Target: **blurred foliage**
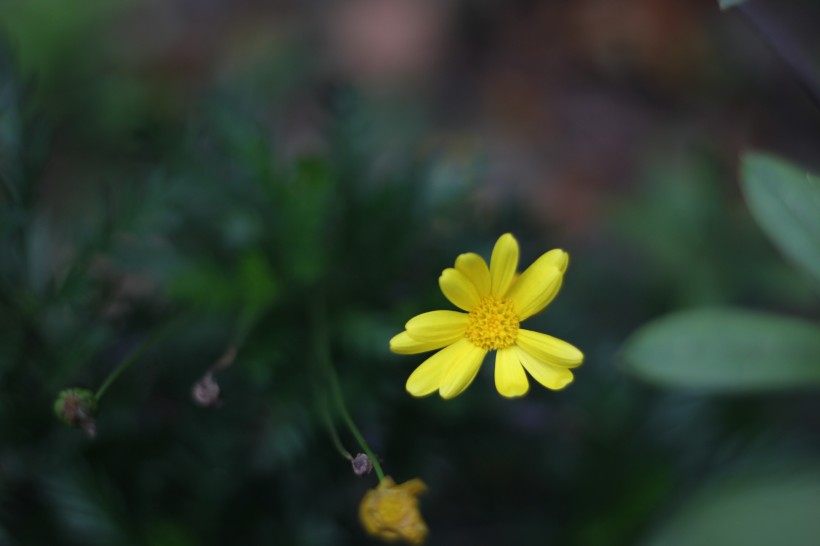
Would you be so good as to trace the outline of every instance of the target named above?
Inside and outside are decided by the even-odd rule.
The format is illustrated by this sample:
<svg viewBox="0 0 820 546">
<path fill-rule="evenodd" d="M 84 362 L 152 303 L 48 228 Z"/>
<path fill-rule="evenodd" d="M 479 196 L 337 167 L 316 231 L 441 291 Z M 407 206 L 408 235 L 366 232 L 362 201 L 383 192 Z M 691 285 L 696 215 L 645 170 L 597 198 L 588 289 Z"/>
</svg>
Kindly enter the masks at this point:
<svg viewBox="0 0 820 546">
<path fill-rule="evenodd" d="M 780 248 L 784 255 L 813 276 L 816 288 L 820 290 L 820 219 L 820 178 L 774 157 L 750 153 L 744 157 L 742 179 L 747 200 L 750 208 L 758 222 L 775 244 Z"/>
<path fill-rule="evenodd" d="M 787 388 L 808 388 L 820 385 L 820 328 L 810 322 L 767 314 L 717 308 L 680 312 L 652 322 L 633 335 L 623 350 L 626 369 L 646 380 L 674 387 L 698 388 L 711 391 L 766 391 Z"/>
<path fill-rule="evenodd" d="M 747 0 L 718 0 L 719 4 L 722 9 L 727 9 L 740 4 L 746 1 Z"/>
<path fill-rule="evenodd" d="M 804 463 L 796 462 L 797 468 L 760 471 L 746 475 L 724 477 L 696 495 L 648 544 L 655 546 L 666 546 L 700 544 L 745 544 L 751 546 L 781 543 L 796 546 L 810 546 L 816 542 L 820 527 L 813 507 L 820 492 L 820 475 L 817 468 L 808 466 Z"/>
<path fill-rule="evenodd" d="M 324 346 L 333 361 L 352 415 L 397 483 L 419 476 L 430 487 L 420 504 L 433 544 L 731 544 L 743 531 L 797 545 L 816 523 L 792 506 L 816 496 L 815 472 L 794 462 L 818 456 L 816 390 L 720 396 L 695 389 L 657 389 L 615 366 L 617 350 L 637 327 L 641 366 L 666 366 L 682 377 L 730 378 L 739 354 L 767 377 L 816 377 L 812 331 L 818 308 L 810 279 L 791 269 L 777 251 L 813 272 L 811 198 L 800 197 L 804 171 L 770 156 L 749 156 L 743 163 L 744 206 L 731 165 L 750 116 L 786 155 L 813 150 L 811 116 L 743 33 L 712 3 L 632 1 L 613 19 L 602 2 L 455 4 L 435 16 L 452 23 L 452 60 L 442 53 L 439 81 L 369 87 L 335 63 L 334 10 L 324 20 L 306 5 L 269 13 L 257 2 L 139 2 L 26 0 L 0 2 L 0 475 L 0 545 L 367 544 L 356 517 L 358 503 L 375 479 L 356 477 L 334 449 L 320 415 L 329 385 L 316 361 Z M 435 280 L 461 251 L 488 253 L 498 234 L 515 231 L 529 257 L 561 245 L 573 258 L 561 295 L 532 326 L 580 346 L 588 356 L 573 385 L 562 392 L 535 391 L 522 400 L 502 400 L 492 387 L 492 366 L 484 366 L 473 388 L 454 401 L 409 398 L 402 386 L 418 361 L 390 356 L 386 343 L 410 316 L 447 305 Z M 55 419 L 52 403 L 65 388 L 101 389 L 94 440 Z M 772 310 L 791 319 L 751 314 L 710 316 L 667 330 L 674 352 L 648 334 L 658 316 L 706 305 Z M 221 404 L 201 408 L 191 398 L 191 388 L 209 372 L 220 386 Z M 686 63 L 668 61 L 669 28 L 690 48 Z M 367 34 L 385 27 L 369 20 L 354 33 L 370 39 L 398 38 L 400 33 Z M 531 185 L 498 183 L 498 173 L 526 173 Z M 353 439 L 340 427 L 341 442 L 355 452 Z M 787 354 L 796 354 L 793 367 L 776 365 Z M 804 222 L 778 205 L 796 206 Z M 364 52 L 390 53 L 377 43 Z M 729 472 L 745 460 L 748 473 Z M 642 131 L 642 140 L 616 130 Z"/>
<path fill-rule="evenodd" d="M 621 354 L 625 370 L 644 380 L 668 387 L 695 389 L 710 393 L 769 392 L 781 389 L 816 389 L 820 380 L 820 327 L 808 321 L 726 308 L 716 308 L 677 312 L 645 324 L 625 342 Z M 779 476 L 716 485 L 692 499 L 649 544 L 658 545 L 691 544 L 769 544 L 776 542 L 799 546 L 815 543 L 819 528 L 813 512 L 806 509 L 820 493 L 816 470 L 791 476 L 788 469 Z M 745 195 L 752 213 L 765 232 L 787 257 L 818 280 L 820 239 L 820 179 L 778 158 L 760 154 L 747 154 L 742 160 L 742 181 Z"/>
<path fill-rule="evenodd" d="M 814 386 L 820 376 L 820 329 L 808 321 L 717 308 L 712 310 L 681 312 L 656 320 L 643 327 L 626 342 L 622 354 L 627 370 L 649 381 L 671 386 L 692 387 L 721 391 L 755 391 Z M 775 244 L 796 264 L 816 276 L 820 245 L 820 180 L 776 158 L 750 153 L 743 160 L 742 179 L 746 197 L 755 217 Z"/>
<path fill-rule="evenodd" d="M 731 189 L 720 181 L 731 175 L 706 151 L 695 150 L 682 154 L 649 156 L 641 177 L 642 183 L 639 195 L 618 208 L 615 227 L 636 243 L 637 251 L 646 258 L 640 263 L 649 270 L 648 281 L 672 286 L 674 291 L 667 296 L 675 306 L 715 305 L 747 300 L 759 305 L 770 305 L 788 301 L 790 305 L 800 305 L 813 297 L 811 284 L 803 281 L 788 265 L 781 262 L 761 237 L 745 206 L 738 202 Z"/>
</svg>

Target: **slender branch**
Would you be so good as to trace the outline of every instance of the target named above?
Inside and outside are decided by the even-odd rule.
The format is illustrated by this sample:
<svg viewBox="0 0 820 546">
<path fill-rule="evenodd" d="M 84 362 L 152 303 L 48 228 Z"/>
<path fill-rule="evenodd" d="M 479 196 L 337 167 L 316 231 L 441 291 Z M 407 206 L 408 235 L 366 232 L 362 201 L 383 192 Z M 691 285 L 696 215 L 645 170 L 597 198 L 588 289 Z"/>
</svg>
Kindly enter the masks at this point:
<svg viewBox="0 0 820 546">
<path fill-rule="evenodd" d="M 820 72 L 815 62 L 807 52 L 784 26 L 781 21 L 774 18 L 757 2 L 747 2 L 736 7 L 758 31 L 776 54 L 789 66 L 809 97 L 816 107 L 820 108 Z"/>
<path fill-rule="evenodd" d="M 370 460 L 380 482 L 384 479 L 384 473 L 380 464 L 374 453 L 353 420 L 347 408 L 337 374 L 331 360 L 324 307 L 317 304 L 314 308 L 316 356 L 330 384 L 333 399 L 344 422 L 359 445 Z"/>
<path fill-rule="evenodd" d="M 254 309 L 244 308 L 240 314 L 237 321 L 237 325 L 231 343 L 237 350 L 241 348 L 250 333 L 255 326 L 259 319 L 261 314 L 259 309 Z"/>
<path fill-rule="evenodd" d="M 331 385 L 336 403 L 338 407 L 343 420 L 350 430 L 351 433 L 359 444 L 372 463 L 380 482 L 384 479 L 384 474 L 380 464 L 374 453 L 353 421 L 347 409 L 335 370 L 328 362 L 327 370 L 331 380 Z"/>
<path fill-rule="evenodd" d="M 118 379 L 120 375 L 134 363 L 140 359 L 148 350 L 171 334 L 179 324 L 178 320 L 172 322 L 168 325 L 147 338 L 134 350 L 125 357 L 109 374 L 95 394 L 95 400 L 98 402 L 113 383 Z"/>
<path fill-rule="evenodd" d="M 352 461 L 354 457 L 344 447 L 340 439 L 337 431 L 332 419 L 328 408 L 325 399 L 320 397 L 318 404 L 320 407 L 320 412 L 327 429 L 332 442 L 337 451 L 347 460 Z"/>
</svg>

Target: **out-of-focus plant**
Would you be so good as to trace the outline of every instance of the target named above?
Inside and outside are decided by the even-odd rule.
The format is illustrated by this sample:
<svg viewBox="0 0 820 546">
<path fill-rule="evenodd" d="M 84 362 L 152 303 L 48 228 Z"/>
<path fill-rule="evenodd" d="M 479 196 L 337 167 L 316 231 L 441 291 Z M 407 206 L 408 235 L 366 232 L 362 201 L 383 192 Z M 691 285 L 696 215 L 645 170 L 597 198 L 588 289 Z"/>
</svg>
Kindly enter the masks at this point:
<svg viewBox="0 0 820 546">
<path fill-rule="evenodd" d="M 815 389 L 820 387 L 820 325 L 808 319 L 727 307 L 710 307 L 677 312 L 646 324 L 628 339 L 621 349 L 623 369 L 634 376 L 658 385 L 714 395 L 739 394 L 765 394 L 790 389 Z M 741 544 L 762 545 L 777 542 L 793 545 L 812 545 L 820 532 L 816 518 L 805 506 L 820 495 L 817 466 L 787 458 L 777 463 L 757 464 L 728 473 L 695 495 L 671 518 L 657 529 L 648 543 L 654 546 L 684 544 Z M 746 153 L 741 160 L 741 183 L 747 205 L 757 223 L 786 259 L 808 278 L 820 294 L 820 177 L 770 154 Z M 795 50 L 788 48 L 780 51 L 789 62 L 795 60 L 787 54 Z M 743 2 L 721 2 L 722 7 L 727 8 Z M 801 65 L 790 62 L 800 76 Z"/>
<path fill-rule="evenodd" d="M 722 9 L 727 9 L 738 5 L 746 1 L 747 0 L 718 0 L 719 4 Z"/>
<path fill-rule="evenodd" d="M 325 543 L 339 529 L 335 514 L 349 508 L 344 520 L 355 526 L 355 507 L 337 502 L 318 517 L 321 524 L 283 514 L 309 504 L 331 458 L 309 453 L 310 444 L 341 447 L 350 436 L 368 456 L 353 457 L 340 447 L 357 475 L 371 468 L 383 479 L 381 459 L 354 422 L 379 398 L 376 370 L 385 370 L 390 327 L 385 320 L 396 288 L 412 276 L 407 256 L 417 256 L 416 267 L 434 258 L 437 248 L 429 246 L 431 230 L 451 230 L 443 212 L 457 196 L 438 194 L 426 181 L 426 168 L 416 157 L 374 164 L 398 145 L 393 128 L 385 139 L 374 138 L 384 117 L 351 92 L 333 93 L 333 121 L 317 129 L 322 143 L 315 152 L 281 153 L 276 127 L 258 122 L 259 117 L 276 118 L 263 98 L 238 97 L 242 85 L 225 86 L 220 96 L 204 101 L 195 123 L 174 130 L 179 142 L 164 141 L 161 156 L 146 164 L 125 162 L 100 173 L 82 164 L 81 175 L 90 178 L 70 187 L 77 195 L 77 216 L 60 216 L 63 201 L 42 199 L 44 165 L 61 143 L 43 142 L 16 73 L 5 55 L 0 56 L 0 317 L 0 397 L 3 438 L 3 496 L 19 497 L 32 514 L 52 513 L 61 524 L 33 526 L 25 517 L 3 523 L 12 537 L 25 543 L 61 543 L 58 533 L 70 532 L 71 539 L 118 543 L 161 542 L 164 535 L 186 545 L 190 534 L 211 535 L 215 543 L 246 536 L 291 537 L 293 544 Z M 157 521 L 156 493 L 142 487 L 159 476 L 149 463 L 114 475 L 99 469 L 83 474 L 80 465 L 105 465 L 105 451 L 176 450 L 187 443 L 199 462 L 180 465 L 181 471 L 161 478 L 158 487 L 195 488 L 200 507 L 227 505 L 226 511 L 248 509 L 228 499 L 255 488 L 260 475 L 289 482 L 261 501 L 280 519 L 258 518 L 255 529 L 239 531 L 230 526 L 204 531 L 213 522 L 187 514 L 183 506 L 168 506 L 163 521 Z M 55 433 L 52 406 L 61 420 L 96 437 L 93 445 L 66 439 L 65 464 L 56 465 L 48 458 L 16 463 L 34 443 L 46 445 Z M 135 480 L 129 516 L 122 514 L 109 479 L 121 484 Z M 302 458 L 313 472 L 288 478 L 284 470 Z M 210 470 L 228 461 L 242 468 L 228 479 Z M 138 530 L 127 530 L 128 521 L 151 520 Z M 235 106 L 253 100 L 253 116 Z M 212 410 L 206 433 L 200 412 Z M 39 491 L 32 499 L 19 496 L 27 490 Z M 62 170 L 50 174 L 61 183 Z"/>
<path fill-rule="evenodd" d="M 644 380 L 670 388 L 681 388 L 714 394 L 765 393 L 788 389 L 820 388 L 820 326 L 809 320 L 741 309 L 713 307 L 678 312 L 651 322 L 634 333 L 623 346 L 621 356 L 626 371 Z M 769 544 L 777 539 L 789 544 L 809 546 L 819 534 L 817 519 L 805 510 L 806 499 L 820 496 L 816 467 L 807 469 L 809 479 L 795 474 L 790 465 L 784 469 L 746 469 L 742 476 L 724 477 L 724 483 L 709 487 L 691 501 L 650 543 L 657 546 L 680 544 Z M 741 177 L 746 200 L 755 219 L 786 258 L 790 260 L 820 288 L 820 178 L 773 156 L 753 153 L 743 156 Z"/>
<path fill-rule="evenodd" d="M 643 378 L 660 384 L 698 388 L 714 391 L 764 391 L 786 387 L 802 387 L 820 384 L 820 327 L 809 321 L 734 309 L 711 308 L 706 310 L 689 310 L 661 319 L 642 328 L 624 346 L 623 355 L 627 370 Z M 742 176 L 744 191 L 752 213 L 764 230 L 787 258 L 794 262 L 820 286 L 820 179 L 769 155 L 751 154 L 744 157 Z"/>
</svg>

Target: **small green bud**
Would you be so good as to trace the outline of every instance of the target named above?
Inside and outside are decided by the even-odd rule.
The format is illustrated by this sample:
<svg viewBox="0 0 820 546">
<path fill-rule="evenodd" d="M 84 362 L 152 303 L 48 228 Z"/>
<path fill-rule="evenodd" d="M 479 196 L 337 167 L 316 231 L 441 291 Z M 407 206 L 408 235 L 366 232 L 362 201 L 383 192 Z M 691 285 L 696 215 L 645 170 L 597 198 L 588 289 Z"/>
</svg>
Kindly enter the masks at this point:
<svg viewBox="0 0 820 546">
<path fill-rule="evenodd" d="M 62 390 L 54 404 L 54 409 L 55 413 L 59 419 L 70 426 L 82 428 L 90 437 L 94 437 L 96 433 L 96 424 L 95 417 L 97 409 L 97 405 L 94 393 L 86 389 L 72 388 Z"/>
</svg>

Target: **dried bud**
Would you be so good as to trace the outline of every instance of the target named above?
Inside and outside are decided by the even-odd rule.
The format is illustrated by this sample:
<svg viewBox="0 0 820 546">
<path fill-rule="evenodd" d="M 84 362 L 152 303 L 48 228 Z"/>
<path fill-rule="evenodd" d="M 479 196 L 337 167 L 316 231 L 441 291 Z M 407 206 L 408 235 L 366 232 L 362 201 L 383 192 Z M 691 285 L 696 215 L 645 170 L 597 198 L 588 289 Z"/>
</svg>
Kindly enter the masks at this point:
<svg viewBox="0 0 820 546">
<path fill-rule="evenodd" d="M 82 428 L 88 436 L 92 438 L 96 436 L 96 422 L 95 418 L 97 407 L 95 396 L 91 391 L 84 389 L 73 388 L 61 391 L 54 405 L 54 410 L 58 418 L 70 426 Z"/>
<path fill-rule="evenodd" d="M 362 476 L 371 473 L 373 469 L 373 465 L 367 455 L 363 453 L 358 453 L 355 457 L 351 459 L 351 463 L 354 473 L 358 476 Z"/>
<path fill-rule="evenodd" d="M 212 372 L 208 372 L 198 381 L 192 386 L 192 398 L 197 404 L 203 407 L 215 407 L 221 404 L 219 384 L 214 380 Z"/>
<path fill-rule="evenodd" d="M 400 541 L 413 545 L 420 545 L 424 543 L 428 534 L 428 529 L 419 511 L 418 502 L 418 496 L 428 490 L 424 482 L 417 478 L 398 485 L 387 475 L 376 488 L 367 491 L 360 504 L 359 513 L 361 522 L 365 530 L 369 535 L 387 542 L 396 542 Z"/>
</svg>

